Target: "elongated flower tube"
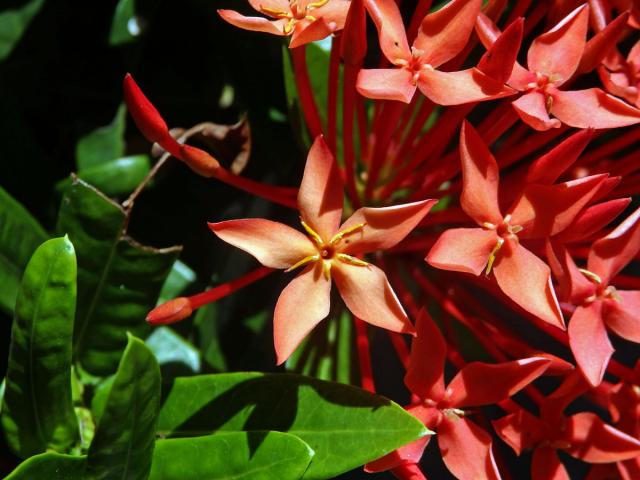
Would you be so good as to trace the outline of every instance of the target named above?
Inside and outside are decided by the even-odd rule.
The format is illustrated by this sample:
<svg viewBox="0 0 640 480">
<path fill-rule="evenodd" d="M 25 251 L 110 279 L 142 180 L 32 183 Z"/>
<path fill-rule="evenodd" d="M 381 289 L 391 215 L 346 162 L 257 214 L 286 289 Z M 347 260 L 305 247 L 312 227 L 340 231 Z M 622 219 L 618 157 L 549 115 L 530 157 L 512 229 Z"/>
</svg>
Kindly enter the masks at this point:
<svg viewBox="0 0 640 480">
<path fill-rule="evenodd" d="M 218 14 L 227 22 L 242 29 L 269 33 L 280 36 L 291 36 L 290 48 L 298 47 L 307 43 L 323 39 L 333 33 L 343 29 L 350 3 L 348 0 L 248 0 L 252 7 L 259 12 L 271 18 L 271 20 L 264 17 L 247 17 L 233 10 L 218 9 Z"/>
<path fill-rule="evenodd" d="M 543 238 L 563 231 L 586 205 L 600 187 L 606 176 L 600 175 L 554 185 L 528 185 L 509 209 L 507 214 L 503 215 L 498 202 L 499 170 L 495 159 L 471 125 L 464 122 L 460 138 L 460 153 L 462 161 L 463 189 L 460 202 L 463 209 L 481 228 L 460 228 L 447 230 L 439 238 L 426 257 L 426 261 L 434 267 L 478 275 L 484 271 L 488 276 L 492 271 L 501 290 L 516 304 L 548 323 L 564 329 L 564 323 L 551 281 L 549 266 L 519 243 L 521 239 Z"/>
<path fill-rule="evenodd" d="M 440 105 L 456 105 L 493 99 L 511 95 L 514 91 L 476 68 L 453 72 L 438 71 L 438 67 L 455 57 L 465 46 L 470 36 L 481 5 L 481 0 L 453 0 L 440 10 L 425 16 L 413 45 L 409 46 L 399 9 L 394 0 L 368 0 L 367 7 L 379 32 L 380 46 L 387 59 L 397 68 L 389 69 L 364 69 L 359 72 L 356 89 L 364 96 L 377 99 L 394 100 L 409 103 L 418 89 L 433 102 Z"/>
<path fill-rule="evenodd" d="M 358 258 L 363 254 L 392 247 L 410 233 L 437 201 L 430 200 L 382 208 L 361 208 L 342 224 L 343 186 L 336 163 L 323 138 L 318 136 L 310 150 L 298 196 L 298 204 L 304 233 L 283 224 L 263 219 L 240 219 L 208 224 L 212 231 L 221 239 L 249 253 L 265 266 L 288 271 L 302 270 L 283 291 L 276 304 L 274 315 L 274 341 L 278 364 L 283 363 L 292 353 L 305 336 L 329 313 L 331 284 L 333 279 L 346 305 L 355 316 L 371 324 L 396 332 L 413 333 L 414 329 L 391 287 L 384 272 L 375 266 Z"/>
<path fill-rule="evenodd" d="M 493 456 L 491 436 L 467 417 L 466 408 L 494 404 L 510 397 L 544 373 L 551 363 L 548 358 L 536 357 L 495 364 L 473 362 L 463 367 L 447 386 L 444 382 L 444 369 L 447 348 L 443 336 L 424 309 L 417 319 L 417 337 L 413 340 L 410 361 L 405 378 L 405 383 L 411 392 L 420 398 L 420 403 L 414 403 L 406 409 L 419 419 L 429 428 L 437 432 L 436 439 L 446 466 L 459 480 L 499 479 L 500 475 Z M 367 465 L 365 469 L 371 473 L 418 463 L 430 439 L 425 437 Z"/>
</svg>

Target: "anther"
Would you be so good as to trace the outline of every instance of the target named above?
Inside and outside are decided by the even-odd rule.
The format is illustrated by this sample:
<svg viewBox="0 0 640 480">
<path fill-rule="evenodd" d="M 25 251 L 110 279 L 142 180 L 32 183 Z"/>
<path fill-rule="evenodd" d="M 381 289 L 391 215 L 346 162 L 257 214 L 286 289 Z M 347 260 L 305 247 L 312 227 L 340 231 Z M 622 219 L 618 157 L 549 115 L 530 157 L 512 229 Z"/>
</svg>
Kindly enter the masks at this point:
<svg viewBox="0 0 640 480">
<path fill-rule="evenodd" d="M 337 258 L 344 263 L 356 266 L 360 266 L 367 267 L 370 265 L 369 263 L 349 255 L 341 253 L 337 253 Z"/>
<path fill-rule="evenodd" d="M 496 244 L 490 254 L 489 257 L 486 268 L 485 273 L 485 275 L 489 275 L 492 269 L 494 263 L 496 259 L 496 255 L 503 245 L 505 241 L 504 238 L 498 238 L 498 240 Z"/>
<path fill-rule="evenodd" d="M 579 268 L 578 270 L 588 279 L 592 282 L 598 284 L 598 285 L 602 284 L 602 281 L 600 277 L 596 274 L 595 273 L 585 269 Z"/>
<path fill-rule="evenodd" d="M 316 244 L 316 245 L 321 247 L 324 243 L 322 239 L 319 234 L 314 231 L 304 220 L 300 219 L 300 221 L 303 227 L 307 233 Z"/>
<path fill-rule="evenodd" d="M 334 235 L 330 241 L 330 245 L 335 245 L 341 241 L 345 236 L 355 233 L 363 229 L 366 223 L 360 223 L 341 231 Z"/>
<path fill-rule="evenodd" d="M 312 262 L 318 261 L 320 258 L 318 254 L 314 255 L 308 256 L 299 261 L 284 271 L 287 273 L 292 271 L 300 267 Z"/>
</svg>

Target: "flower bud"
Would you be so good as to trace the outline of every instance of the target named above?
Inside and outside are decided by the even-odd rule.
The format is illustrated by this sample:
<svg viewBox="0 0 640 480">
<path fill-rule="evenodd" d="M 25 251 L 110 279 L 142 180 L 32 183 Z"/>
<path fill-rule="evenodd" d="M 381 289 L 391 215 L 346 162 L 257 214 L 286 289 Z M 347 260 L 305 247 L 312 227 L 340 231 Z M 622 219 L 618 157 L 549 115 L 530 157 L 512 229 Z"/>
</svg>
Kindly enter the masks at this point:
<svg viewBox="0 0 640 480">
<path fill-rule="evenodd" d="M 153 325 L 163 325 L 175 323 L 188 317 L 192 314 L 192 308 L 189 299 L 185 297 L 179 297 L 166 302 L 152 310 L 146 317 L 147 322 Z"/>
</svg>

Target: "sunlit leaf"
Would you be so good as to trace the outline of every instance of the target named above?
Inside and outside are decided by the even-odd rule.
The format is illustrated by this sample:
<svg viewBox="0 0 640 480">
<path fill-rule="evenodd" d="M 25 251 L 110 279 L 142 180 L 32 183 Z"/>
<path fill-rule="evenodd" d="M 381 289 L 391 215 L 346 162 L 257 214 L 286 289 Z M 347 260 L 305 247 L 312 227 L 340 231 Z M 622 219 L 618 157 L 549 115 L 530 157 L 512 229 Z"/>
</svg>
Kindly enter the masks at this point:
<svg viewBox="0 0 640 480">
<path fill-rule="evenodd" d="M 155 329 L 146 340 L 147 347 L 151 349 L 160 365 L 163 367 L 176 366 L 188 370 L 184 373 L 198 373 L 201 367 L 200 356 L 198 350 L 169 327 L 160 327 Z"/>
<path fill-rule="evenodd" d="M 111 123 L 95 130 L 80 139 L 76 146 L 76 163 L 79 171 L 121 158 L 125 153 L 124 133 L 125 129 L 126 113 L 126 108 L 124 104 L 120 104 Z"/>
</svg>

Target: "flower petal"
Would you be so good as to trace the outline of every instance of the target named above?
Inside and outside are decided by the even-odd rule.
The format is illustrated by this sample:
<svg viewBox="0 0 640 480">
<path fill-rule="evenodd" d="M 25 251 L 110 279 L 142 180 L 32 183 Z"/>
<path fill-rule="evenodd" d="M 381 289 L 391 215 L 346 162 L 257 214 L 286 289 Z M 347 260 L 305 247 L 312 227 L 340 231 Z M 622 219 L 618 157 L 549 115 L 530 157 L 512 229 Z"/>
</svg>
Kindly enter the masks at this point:
<svg viewBox="0 0 640 480">
<path fill-rule="evenodd" d="M 532 480 L 571 480 L 565 468 L 561 462 L 554 448 L 550 447 L 539 447 L 534 450 L 532 460 L 532 474 L 531 476 Z"/>
<path fill-rule="evenodd" d="M 254 256 L 259 262 L 268 267 L 284 269 L 290 267 L 305 257 L 316 254 L 317 250 L 308 238 L 302 233 L 281 223 L 263 219 L 239 219 L 207 224 L 213 233 L 222 240 Z"/>
<path fill-rule="evenodd" d="M 485 269 L 491 253 L 498 241 L 498 237 L 495 231 L 476 228 L 463 228 L 461 229 L 450 229 L 443 232 L 429 252 L 425 260 L 434 267 L 446 270 L 470 273 L 477 276 Z"/>
<path fill-rule="evenodd" d="M 337 231 L 342 215 L 343 193 L 343 185 L 336 162 L 323 137 L 319 135 L 314 142 L 309 152 L 298 196 L 298 203 L 302 219 L 327 242 Z"/>
<path fill-rule="evenodd" d="M 278 299 L 274 314 L 274 342 L 278 365 L 282 364 L 293 352 L 300 343 L 319 322 L 329 314 L 331 281 L 323 274 L 320 262 L 316 262 L 307 267 L 285 287 Z"/>
<path fill-rule="evenodd" d="M 333 0 L 320 7 L 313 9 L 311 15 L 317 18 L 321 18 L 331 27 L 333 31 L 337 31 L 342 30 L 345 24 L 351 1 L 349 0 Z M 332 23 L 336 25 L 331 26 Z"/>
<path fill-rule="evenodd" d="M 506 399 L 518 392 L 545 372 L 551 363 L 548 359 L 540 357 L 532 357 L 530 358 L 496 364 L 490 364 L 479 362 L 472 362 L 464 366 L 447 386 L 447 392 L 452 391 L 448 401 L 456 408 L 462 408 L 473 406 L 490 405 Z"/>
<path fill-rule="evenodd" d="M 282 19 L 273 21 L 263 17 L 251 17 L 245 16 L 236 11 L 223 9 L 216 10 L 221 18 L 227 22 L 235 26 L 246 30 L 262 32 L 282 36 L 289 35 L 283 30 L 288 20 Z"/>
<path fill-rule="evenodd" d="M 396 332 L 405 333 L 414 333 L 414 329 L 388 281 L 385 273 L 374 265 L 362 266 L 351 265 L 338 261 L 334 261 L 331 272 L 337 287 L 346 305 L 355 316 L 370 324 Z"/>
<path fill-rule="evenodd" d="M 464 120 L 460 136 L 460 152 L 463 184 L 460 202 L 464 211 L 480 225 L 487 222 L 497 225 L 502 222 L 503 217 L 501 213 L 498 200 L 499 178 L 499 169 L 496 160 L 471 124 Z"/>
<path fill-rule="evenodd" d="M 607 326 L 621 337 L 636 343 L 640 343 L 640 291 L 622 291 L 618 290 L 617 294 L 620 298 L 620 302 L 609 298 L 603 302 L 603 315 Z"/>
<path fill-rule="evenodd" d="M 515 94 L 516 91 L 486 75 L 476 68 L 471 68 L 466 70 L 450 72 L 423 69 L 418 80 L 418 87 L 423 94 L 438 105 L 457 105 L 490 100 Z"/>
<path fill-rule="evenodd" d="M 594 243 L 588 258 L 588 269 L 596 273 L 601 277 L 604 284 L 608 285 L 611 279 L 619 272 L 637 255 L 640 248 L 640 208 L 638 208 L 614 230 L 610 234 Z"/>
<path fill-rule="evenodd" d="M 608 463 L 630 459 L 640 455 L 640 441 L 603 422 L 596 414 L 589 412 L 581 412 L 566 419 L 566 434 L 571 446 L 565 450 L 569 455 L 589 463 Z"/>
<path fill-rule="evenodd" d="M 551 109 L 551 113 L 563 122 L 570 126 L 580 128 L 616 128 L 640 123 L 640 110 L 637 109 L 597 88 L 591 88 L 586 90 L 572 91 L 557 91 L 553 93 L 553 103 Z"/>
<path fill-rule="evenodd" d="M 441 333 L 429 315 L 426 309 L 422 309 L 417 319 L 416 324 L 417 335 L 412 341 L 410 360 L 404 379 L 405 384 L 412 393 L 423 399 L 428 399 L 438 402 L 443 398 L 445 389 L 444 380 L 444 370 L 446 355 L 446 344 Z"/>
<path fill-rule="evenodd" d="M 395 0 L 367 0 L 365 3 L 367 10 L 377 28 L 381 50 L 390 62 L 395 63 L 398 59 L 407 60 L 411 57 L 411 51 L 407 41 L 406 32 L 400 12 Z"/>
<path fill-rule="evenodd" d="M 564 323 L 556 297 L 551 283 L 549 267 L 540 259 L 519 244 L 513 246 L 511 241 L 507 241 L 499 251 L 493 269 L 497 282 L 503 292 L 514 302 L 527 311 L 548 323 L 564 329 Z"/>
<path fill-rule="evenodd" d="M 482 57 L 477 66 L 478 69 L 500 83 L 506 83 L 512 75 L 522 40 L 524 19 L 520 17 L 507 26 L 504 32 L 499 35 L 491 45 L 487 47 L 487 51 Z"/>
<path fill-rule="evenodd" d="M 562 291 L 562 299 L 576 305 L 580 305 L 589 296 L 594 294 L 596 289 L 595 285 L 584 276 L 579 270 L 573 259 L 566 248 L 562 245 L 556 245 L 553 250 L 547 250 L 548 256 L 555 254 L 553 261 L 560 270 L 558 273 L 552 268 L 559 283 L 557 292 Z"/>
<path fill-rule="evenodd" d="M 365 224 L 362 229 L 346 236 L 342 241 L 341 251 L 350 254 L 356 254 L 388 249 L 392 247 L 404 239 L 416 226 L 437 202 L 437 200 L 426 200 L 422 201 L 388 207 L 378 208 L 363 207 L 359 209 L 340 227 L 340 231 L 344 231 L 356 225 Z"/>
<path fill-rule="evenodd" d="M 556 85 L 560 85 L 570 79 L 578 67 L 585 47 L 589 16 L 589 9 L 585 4 L 572 12 L 548 32 L 541 35 L 533 41 L 527 56 L 528 69 L 533 72 L 544 74 L 548 76 L 559 76 L 561 80 L 555 81 Z"/>
<path fill-rule="evenodd" d="M 629 15 L 628 11 L 623 13 L 610 21 L 606 27 L 597 33 L 587 42 L 577 70 L 580 73 L 586 73 L 591 71 L 599 65 L 609 53 L 618 40 L 625 29 Z"/>
<path fill-rule="evenodd" d="M 267 9 L 276 10 L 284 12 L 291 12 L 290 4 L 289 0 L 249 0 L 250 5 L 257 11 L 264 14 L 272 16 L 266 11 L 262 8 Z"/>
<path fill-rule="evenodd" d="M 494 429 L 500 438 L 511 447 L 518 456 L 525 450 L 532 448 L 542 440 L 544 435 L 543 423 L 536 417 L 524 409 L 520 409 L 515 412 L 492 422 Z"/>
<path fill-rule="evenodd" d="M 449 419 L 445 418 L 439 426 L 437 439 L 443 460 L 449 470 L 457 478 L 461 480 L 497 480 L 501 479 L 492 451 L 492 440 L 490 435 L 470 420 L 466 418 Z"/>
<path fill-rule="evenodd" d="M 417 49 L 422 51 L 421 61 L 436 68 L 456 56 L 466 45 L 473 30 L 476 18 L 483 0 L 452 0 L 434 13 L 429 14 L 423 19 L 413 46 Z"/>
<path fill-rule="evenodd" d="M 564 243 L 569 243 L 586 239 L 598 232 L 615 219 L 620 214 L 624 211 L 631 201 L 631 198 L 624 198 L 616 199 L 590 206 L 582 210 L 575 218 L 571 225 L 556 237 L 559 242 Z"/>
<path fill-rule="evenodd" d="M 598 386 L 601 382 L 610 358 L 614 350 L 609 340 L 602 317 L 602 302 L 594 301 L 588 307 L 581 306 L 576 309 L 569 322 L 568 333 L 570 346 L 577 363 L 585 377 L 591 385 Z"/>
<path fill-rule="evenodd" d="M 369 98 L 385 100 L 393 100 L 406 103 L 410 103 L 415 93 L 417 86 L 412 83 L 412 74 L 407 70 L 403 68 L 396 68 L 394 69 L 361 69 L 358 75 L 356 87 L 359 93 L 365 97 Z"/>
<path fill-rule="evenodd" d="M 553 185 L 529 185 L 511 209 L 511 225 L 521 225 L 523 229 L 519 236 L 523 238 L 541 238 L 557 234 L 567 228 L 579 213 L 595 195 L 607 177 L 605 173 Z"/>
<path fill-rule="evenodd" d="M 559 128 L 561 124 L 559 120 L 550 118 L 546 108 L 546 97 L 540 92 L 533 91 L 523 95 L 512 103 L 513 107 L 522 120 L 524 122 L 536 130 L 541 131 L 545 131 L 554 128 Z"/>
<path fill-rule="evenodd" d="M 314 21 L 310 22 L 305 21 L 299 22 L 295 25 L 289 46 L 289 48 L 296 48 L 305 44 L 323 39 L 331 35 L 334 31 L 324 18 L 318 18 Z"/>
</svg>

